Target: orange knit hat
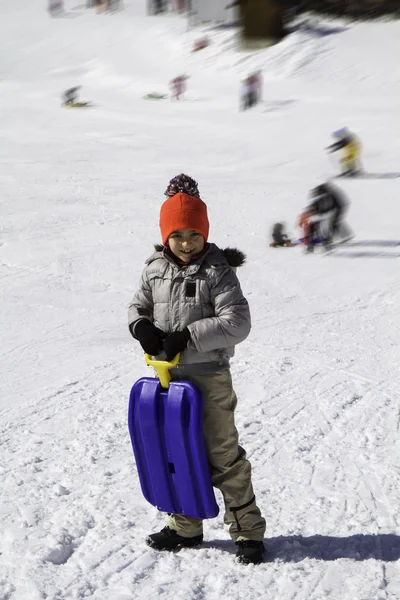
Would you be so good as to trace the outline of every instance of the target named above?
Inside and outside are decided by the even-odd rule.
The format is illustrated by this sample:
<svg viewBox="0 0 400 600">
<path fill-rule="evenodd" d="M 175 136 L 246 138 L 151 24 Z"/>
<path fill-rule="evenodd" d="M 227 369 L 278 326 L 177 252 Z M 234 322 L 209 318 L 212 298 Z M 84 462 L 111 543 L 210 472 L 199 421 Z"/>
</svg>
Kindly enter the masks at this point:
<svg viewBox="0 0 400 600">
<path fill-rule="evenodd" d="M 165 246 L 172 232 L 182 229 L 191 229 L 200 233 L 207 242 L 209 231 L 209 223 L 207 213 L 207 206 L 200 198 L 179 192 L 165 201 L 161 207 L 159 224 L 162 238 L 162 242 Z"/>
</svg>

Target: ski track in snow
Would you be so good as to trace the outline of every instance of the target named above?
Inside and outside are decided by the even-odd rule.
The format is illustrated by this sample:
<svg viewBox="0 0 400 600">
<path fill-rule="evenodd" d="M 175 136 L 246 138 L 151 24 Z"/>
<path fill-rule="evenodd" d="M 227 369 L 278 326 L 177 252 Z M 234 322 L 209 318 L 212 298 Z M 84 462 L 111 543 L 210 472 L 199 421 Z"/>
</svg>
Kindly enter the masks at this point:
<svg viewBox="0 0 400 600">
<path fill-rule="evenodd" d="M 400 88 L 392 63 L 399 50 L 398 23 L 357 24 L 307 21 L 279 44 L 265 51 L 238 53 L 234 31 L 206 26 L 187 31 L 185 20 L 174 15 L 146 18 L 143 0 L 126 0 L 123 13 L 98 17 L 66 0 L 67 18 L 50 20 L 39 0 L 21 1 L 19 7 L 0 0 L 3 58 L 0 86 L 3 110 L 0 130 L 7 144 L 0 149 L 1 177 L 0 273 L 4 308 L 0 316 L 2 380 L 0 411 L 0 600 L 131 600 L 135 598 L 218 600 L 226 594 L 232 600 L 399 600 L 400 521 L 399 360 L 397 205 L 400 181 L 386 175 L 398 173 L 399 143 L 392 134 Z M 267 559 L 264 565 L 243 567 L 234 561 L 235 549 L 220 516 L 205 523 L 205 540 L 202 547 L 161 554 L 146 547 L 145 535 L 164 526 L 165 517 L 142 498 L 127 427 L 127 403 L 131 384 L 147 373 L 140 350 L 126 332 L 126 309 L 147 255 L 158 238 L 158 211 L 165 183 L 177 170 L 193 173 L 209 206 L 213 238 L 221 247 L 238 246 L 247 253 L 247 264 L 238 275 L 252 309 L 253 329 L 231 364 L 238 398 L 237 427 L 253 467 L 255 491 L 267 522 Z M 301 248 L 271 250 L 267 246 L 271 224 L 284 219 L 293 238 L 295 221 L 311 187 L 332 174 L 333 166 L 322 152 L 331 131 L 346 123 L 362 135 L 369 179 L 338 182 L 353 200 L 347 219 L 356 232 L 355 241 L 326 255 L 304 256 Z M 237 96 L 240 78 L 261 67 L 265 79 L 263 102 L 252 111 L 238 115 Z M 182 103 L 144 101 L 142 96 L 152 90 L 168 93 L 168 81 L 180 71 L 190 74 L 188 93 Z M 60 110 L 60 92 L 74 83 L 83 85 L 81 94 L 96 104 L 89 112 Z M 194 40 L 207 34 L 213 43 L 201 52 L 190 53 Z"/>
</svg>

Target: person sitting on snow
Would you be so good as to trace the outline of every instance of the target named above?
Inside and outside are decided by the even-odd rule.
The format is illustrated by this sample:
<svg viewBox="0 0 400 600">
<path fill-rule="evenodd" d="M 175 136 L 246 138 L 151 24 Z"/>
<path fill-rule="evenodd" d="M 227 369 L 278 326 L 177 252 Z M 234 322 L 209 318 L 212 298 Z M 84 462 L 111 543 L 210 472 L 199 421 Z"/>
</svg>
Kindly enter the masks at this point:
<svg viewBox="0 0 400 600">
<path fill-rule="evenodd" d="M 80 86 L 76 86 L 68 89 L 64 92 L 63 97 L 63 105 L 68 106 L 76 103 L 78 99 L 78 91 L 80 88 Z"/>
<path fill-rule="evenodd" d="M 361 145 L 360 141 L 356 135 L 352 133 L 346 128 L 335 131 L 332 135 L 336 140 L 334 143 L 327 147 L 328 152 L 331 153 L 342 150 L 342 155 L 340 159 L 341 175 L 344 176 L 354 176 L 358 174 L 362 171 L 360 160 L 361 149 Z"/>
<path fill-rule="evenodd" d="M 270 243 L 270 247 L 288 247 L 292 245 L 292 242 L 284 232 L 284 225 L 281 223 L 277 223 L 273 225 L 272 233 L 272 237 L 273 241 Z"/>
</svg>

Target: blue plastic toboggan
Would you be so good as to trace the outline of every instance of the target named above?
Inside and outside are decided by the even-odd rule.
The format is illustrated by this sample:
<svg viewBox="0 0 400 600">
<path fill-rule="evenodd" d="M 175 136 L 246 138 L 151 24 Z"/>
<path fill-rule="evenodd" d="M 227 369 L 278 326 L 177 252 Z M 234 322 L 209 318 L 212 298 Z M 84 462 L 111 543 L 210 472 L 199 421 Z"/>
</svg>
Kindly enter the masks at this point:
<svg viewBox="0 0 400 600">
<path fill-rule="evenodd" d="M 212 518 L 218 515 L 219 509 L 215 499 L 203 437 L 203 397 L 194 384 L 184 381 L 172 381 L 168 370 L 179 362 L 179 354 L 171 362 L 154 360 L 146 354 L 146 362 L 155 368 L 159 378 L 143 377 L 134 384 L 130 394 L 128 421 L 130 435 L 143 495 L 148 502 L 162 511 L 175 514 L 181 514 L 201 519 Z"/>
</svg>

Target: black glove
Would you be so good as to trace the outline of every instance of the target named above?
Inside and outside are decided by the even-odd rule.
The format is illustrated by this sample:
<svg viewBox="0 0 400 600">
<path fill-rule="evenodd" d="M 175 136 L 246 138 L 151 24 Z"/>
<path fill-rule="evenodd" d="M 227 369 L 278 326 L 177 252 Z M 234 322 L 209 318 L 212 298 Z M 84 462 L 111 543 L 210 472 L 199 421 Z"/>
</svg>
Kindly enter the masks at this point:
<svg viewBox="0 0 400 600">
<path fill-rule="evenodd" d="M 164 339 L 163 344 L 163 348 L 166 354 L 166 359 L 169 363 L 175 356 L 186 348 L 188 343 L 190 339 L 190 334 L 188 328 L 186 328 L 182 331 L 179 331 L 171 333 Z"/>
<path fill-rule="evenodd" d="M 163 349 L 163 339 L 166 335 L 163 331 L 156 327 L 147 319 L 142 319 L 134 326 L 134 333 L 145 352 L 152 356 L 157 356 Z"/>
</svg>

